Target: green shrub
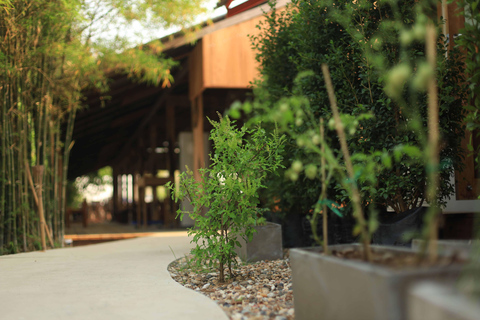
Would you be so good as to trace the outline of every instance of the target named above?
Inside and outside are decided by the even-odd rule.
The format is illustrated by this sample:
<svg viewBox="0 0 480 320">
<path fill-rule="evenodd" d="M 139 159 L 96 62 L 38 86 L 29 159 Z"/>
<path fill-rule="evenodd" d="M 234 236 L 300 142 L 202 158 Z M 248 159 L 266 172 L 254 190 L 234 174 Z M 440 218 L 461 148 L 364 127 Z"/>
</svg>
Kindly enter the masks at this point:
<svg viewBox="0 0 480 320">
<path fill-rule="evenodd" d="M 200 169 L 202 180 L 196 182 L 192 171 L 188 170 L 180 175 L 180 186 L 176 190 L 172 184 L 167 185 L 172 191 L 172 196 L 176 201 L 185 199 L 189 200 L 193 207 L 193 212 L 178 210 L 181 219 L 187 213 L 195 222 L 195 226 L 189 229 L 189 235 L 193 235 L 193 241 L 197 245 L 192 251 L 199 267 L 203 265 L 210 267 L 218 265 L 219 271 L 219 282 L 225 282 L 224 271 L 227 266 L 232 277 L 231 265 L 236 262 L 234 249 L 241 245 L 237 240 L 238 235 L 247 241 L 252 239 L 254 226 L 264 222 L 261 212 L 257 207 L 259 200 L 258 190 L 263 187 L 262 183 L 268 172 L 273 172 L 280 167 L 283 138 L 275 133 L 270 134 L 258 126 L 253 129 L 248 129 L 244 127 L 237 129 L 227 116 L 218 122 L 209 120 L 213 126 L 210 138 L 213 142 L 214 152 L 210 155 L 212 163 L 209 168 Z"/>
<path fill-rule="evenodd" d="M 353 2 L 335 2 L 331 0 L 293 0 L 289 10 L 279 13 L 274 10 L 267 14 L 267 22 L 259 26 L 261 34 L 251 39 L 259 52 L 257 59 L 261 66 L 261 80 L 257 81 L 255 90 L 258 108 L 254 108 L 254 115 L 262 114 L 286 98 L 301 94 L 308 100 L 308 107 L 315 123 L 308 123 L 309 119 L 295 120 L 290 129 L 299 134 L 316 135 L 310 128 L 318 128 L 318 118 L 331 119 L 331 114 L 323 76 L 320 69 L 322 63 L 328 64 L 330 70 L 334 89 L 341 113 L 353 119 L 365 114 L 374 115 L 360 124 L 353 120 L 348 140 L 348 147 L 352 154 L 370 154 L 376 151 L 383 151 L 392 156 L 398 146 L 407 145 L 422 148 L 427 124 L 427 96 L 421 76 L 424 65 L 424 31 L 419 17 L 435 16 L 430 10 L 430 2 L 424 0 L 419 6 L 415 0 L 393 1 L 366 0 Z M 441 181 L 437 196 L 439 204 L 444 204 L 455 188 L 449 179 L 455 169 L 461 169 L 463 154 L 460 144 L 464 129 L 462 123 L 463 118 L 462 105 L 466 92 L 463 76 L 464 66 L 456 49 L 445 54 L 444 36 L 439 36 L 437 47 L 438 62 L 436 71 L 439 93 L 441 141 Z M 405 155 L 398 158 L 392 157 L 392 163 L 378 172 L 378 181 L 375 185 L 360 182 L 360 190 L 369 196 L 364 198 L 364 205 L 371 204 L 381 208 L 392 207 L 397 213 L 423 205 L 426 199 L 427 174 L 425 163 Z M 316 203 L 319 192 L 311 192 L 311 186 L 319 191 L 319 180 L 304 184 L 308 179 L 302 171 L 297 178 L 302 182 L 287 190 L 273 177 L 270 192 L 282 200 L 281 205 L 288 209 L 295 207 L 294 202 L 303 197 L 304 210 L 308 211 Z M 301 142 L 289 139 L 286 144 L 286 160 L 302 159 L 305 163 L 311 163 L 313 155 L 299 147 Z M 349 195 L 337 184 L 330 184 L 329 195 L 349 207 L 350 203 Z M 273 115 L 273 121 L 290 121 L 298 114 L 283 112 L 280 106 L 278 113 Z M 339 145 L 335 132 L 331 131 L 325 139 L 335 152 L 339 154 Z M 299 77 L 295 86 L 295 74 L 311 71 L 309 77 Z M 285 175 L 291 175 L 291 171 L 286 170 Z"/>
</svg>

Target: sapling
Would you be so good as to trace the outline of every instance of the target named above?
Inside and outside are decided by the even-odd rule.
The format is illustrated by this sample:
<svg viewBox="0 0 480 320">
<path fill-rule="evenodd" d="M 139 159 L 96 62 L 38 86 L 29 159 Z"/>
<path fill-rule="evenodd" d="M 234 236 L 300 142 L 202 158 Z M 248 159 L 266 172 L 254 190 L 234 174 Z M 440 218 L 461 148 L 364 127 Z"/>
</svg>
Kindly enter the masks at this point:
<svg viewBox="0 0 480 320">
<path fill-rule="evenodd" d="M 188 169 L 180 175 L 180 184 L 177 189 L 172 183 L 167 185 L 172 192 L 172 198 L 176 201 L 187 199 L 193 207 L 193 211 L 178 210 L 178 216 L 182 219 L 185 214 L 189 214 L 196 224 L 188 231 L 196 245 L 192 252 L 196 259 L 197 266 L 218 267 L 220 283 L 225 281 L 225 269 L 228 269 L 229 275 L 233 278 L 232 264 L 236 264 L 236 258 L 235 247 L 239 247 L 240 243 L 236 240 L 238 235 L 247 241 L 251 240 L 254 232 L 254 226 L 263 223 L 265 220 L 257 206 L 259 202 L 258 190 L 263 187 L 262 182 L 268 172 L 274 171 L 281 166 L 282 159 L 281 154 L 284 137 L 275 132 L 271 135 L 259 126 L 249 130 L 244 126 L 238 129 L 230 119 L 219 115 L 221 120 L 217 122 L 208 119 L 213 127 L 210 137 L 213 143 L 213 152 L 210 156 L 212 163 L 208 168 L 200 169 L 201 181 L 196 181 L 192 171 Z"/>
<path fill-rule="evenodd" d="M 355 181 L 356 176 L 348 148 L 343 124 L 340 117 L 329 72 L 327 65 L 323 64 L 322 69 L 327 87 L 328 94 L 335 124 L 335 128 L 337 132 L 341 146 L 341 150 L 343 154 L 347 173 L 350 181 L 348 190 L 352 198 L 354 215 L 357 220 L 361 235 L 361 240 L 364 247 L 364 257 L 366 261 L 372 261 L 370 246 L 370 234 L 368 231 L 367 226 L 361 202 L 361 196 Z"/>
</svg>

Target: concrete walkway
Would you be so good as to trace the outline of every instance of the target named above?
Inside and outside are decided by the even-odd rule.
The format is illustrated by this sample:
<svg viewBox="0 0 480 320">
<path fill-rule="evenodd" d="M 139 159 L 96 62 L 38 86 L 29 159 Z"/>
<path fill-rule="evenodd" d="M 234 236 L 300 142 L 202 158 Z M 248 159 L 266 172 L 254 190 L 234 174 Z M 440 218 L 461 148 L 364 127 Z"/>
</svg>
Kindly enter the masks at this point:
<svg viewBox="0 0 480 320">
<path fill-rule="evenodd" d="M 0 319 L 5 320 L 29 319 L 42 320 L 62 320 L 79 319 L 86 320 L 133 319 L 137 320 L 150 319 L 164 319 L 180 320 L 187 319 L 204 320 L 229 319 L 216 303 L 201 294 L 185 288 L 171 279 L 167 270 L 167 265 L 175 259 L 172 250 L 178 258 L 189 252 L 192 244 L 184 231 L 159 233 L 153 236 L 105 243 L 88 246 L 19 254 L 0 257 Z"/>
</svg>

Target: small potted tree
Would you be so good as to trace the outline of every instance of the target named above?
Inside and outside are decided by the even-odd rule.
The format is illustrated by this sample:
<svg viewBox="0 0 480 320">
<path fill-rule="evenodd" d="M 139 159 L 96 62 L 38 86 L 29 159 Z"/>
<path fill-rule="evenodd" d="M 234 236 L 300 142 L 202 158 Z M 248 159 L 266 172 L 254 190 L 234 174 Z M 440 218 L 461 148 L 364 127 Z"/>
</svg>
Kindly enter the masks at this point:
<svg viewBox="0 0 480 320">
<path fill-rule="evenodd" d="M 213 126 L 210 137 L 213 142 L 214 152 L 210 155 L 212 163 L 209 168 L 200 169 L 201 181 L 196 181 L 192 171 L 188 170 L 180 175 L 180 184 L 177 188 L 172 184 L 168 185 L 175 200 L 189 199 L 193 207 L 193 212 L 177 211 L 181 219 L 187 212 L 196 224 L 189 231 L 189 235 L 193 235 L 193 241 L 197 245 L 192 251 L 198 266 L 218 267 L 220 283 L 225 281 L 225 272 L 227 268 L 232 278 L 232 264 L 236 263 L 236 248 L 241 247 L 240 238 L 247 242 L 252 240 L 257 226 L 264 224 L 265 220 L 262 216 L 261 211 L 257 209 L 258 201 L 258 191 L 262 186 L 262 182 L 267 172 L 272 171 L 280 166 L 283 137 L 275 133 L 271 135 L 267 134 L 259 125 L 250 130 L 245 127 L 237 129 L 232 121 L 227 117 L 221 118 L 219 122 L 209 120 Z M 276 245 L 281 247 L 274 250 L 282 252 L 280 238 Z"/>
</svg>

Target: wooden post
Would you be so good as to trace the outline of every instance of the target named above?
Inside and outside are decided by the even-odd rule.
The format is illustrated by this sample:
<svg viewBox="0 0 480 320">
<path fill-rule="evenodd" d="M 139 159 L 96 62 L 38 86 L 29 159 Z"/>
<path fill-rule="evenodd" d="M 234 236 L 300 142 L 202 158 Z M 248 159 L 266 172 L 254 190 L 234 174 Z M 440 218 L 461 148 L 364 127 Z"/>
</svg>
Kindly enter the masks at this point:
<svg viewBox="0 0 480 320">
<path fill-rule="evenodd" d="M 157 137 L 157 131 L 156 124 L 154 123 L 150 125 L 149 130 L 149 137 L 150 147 L 151 151 L 148 157 L 148 163 L 149 161 L 148 168 L 154 177 L 155 175 L 156 177 L 156 168 L 157 170 L 156 157 Z"/>
<path fill-rule="evenodd" d="M 132 176 L 132 192 L 131 196 L 132 202 L 132 208 L 135 207 L 135 200 L 138 196 L 137 193 L 138 193 L 137 186 L 137 180 L 136 176 L 137 174 L 135 169 L 133 169 L 131 174 Z"/>
<path fill-rule="evenodd" d="M 82 220 L 83 226 L 85 229 L 88 225 L 88 215 L 89 215 L 87 202 L 86 199 L 84 199 L 82 205 Z"/>
<path fill-rule="evenodd" d="M 201 180 L 199 169 L 205 167 L 204 146 L 204 140 L 203 135 L 204 127 L 203 123 L 204 119 L 203 100 L 203 94 L 199 94 L 193 101 L 192 106 L 192 127 L 194 150 L 194 157 L 193 170 L 194 176 L 197 181 Z"/>
<path fill-rule="evenodd" d="M 147 226 L 147 208 L 145 200 L 145 192 L 146 184 L 143 188 L 144 192 L 143 191 L 142 205 L 143 223 L 143 228 L 146 228 Z"/>
<path fill-rule="evenodd" d="M 129 203 L 130 191 L 129 174 L 128 168 L 125 172 L 125 194 L 126 196 L 125 201 L 126 209 L 129 211 L 131 211 L 133 206 Z"/>
<path fill-rule="evenodd" d="M 118 194 L 119 190 L 118 183 L 118 170 L 115 166 L 112 170 L 113 180 L 113 201 L 112 216 L 115 217 L 119 210 L 118 201 L 119 197 Z"/>
<path fill-rule="evenodd" d="M 133 175 L 133 193 L 132 206 L 133 210 L 132 211 L 132 215 L 129 215 L 129 221 L 127 222 L 131 223 L 133 218 L 133 212 L 134 210 L 137 215 L 140 209 L 140 189 L 139 185 L 140 179 L 140 175 L 137 170 L 138 166 L 138 160 L 135 166 L 135 167 Z"/>
<path fill-rule="evenodd" d="M 144 208 L 144 200 L 145 196 L 144 191 L 145 190 L 143 185 L 139 185 L 138 192 L 139 190 L 139 197 L 138 206 L 136 212 L 137 228 L 140 228 L 141 222 L 142 213 Z"/>
<path fill-rule="evenodd" d="M 72 210 L 71 208 L 67 208 L 65 212 L 65 225 L 67 229 L 70 228 L 70 221 L 72 214 L 71 215 Z"/>
<path fill-rule="evenodd" d="M 36 194 L 36 200 L 38 200 L 37 204 L 40 222 L 40 231 L 41 239 L 42 251 L 46 251 L 46 247 L 45 234 L 46 226 L 44 214 L 43 201 L 42 193 L 43 181 L 43 177 L 44 167 L 41 165 L 32 167 L 33 175 L 35 182 L 36 186 L 35 190 Z"/>
<path fill-rule="evenodd" d="M 166 107 L 166 124 L 167 140 L 169 144 L 168 153 L 167 169 L 169 170 L 170 178 L 174 177 L 174 173 L 176 166 L 175 152 L 174 151 L 176 143 L 175 128 L 175 110 L 173 104 L 169 103 Z"/>
<path fill-rule="evenodd" d="M 166 107 L 166 119 L 167 137 L 169 144 L 169 148 L 167 164 L 167 168 L 169 171 L 169 177 L 171 182 L 174 183 L 175 179 L 175 170 L 177 166 L 177 158 L 175 152 L 176 141 L 175 128 L 175 109 L 173 103 L 168 103 Z M 169 201 L 171 197 L 167 197 L 164 201 L 165 201 L 163 216 L 164 214 L 164 223 L 166 227 L 172 225 L 177 226 L 178 222 L 175 218 L 176 209 L 176 203 L 173 201 Z M 168 207 L 166 204 L 167 200 L 170 204 Z"/>
</svg>

